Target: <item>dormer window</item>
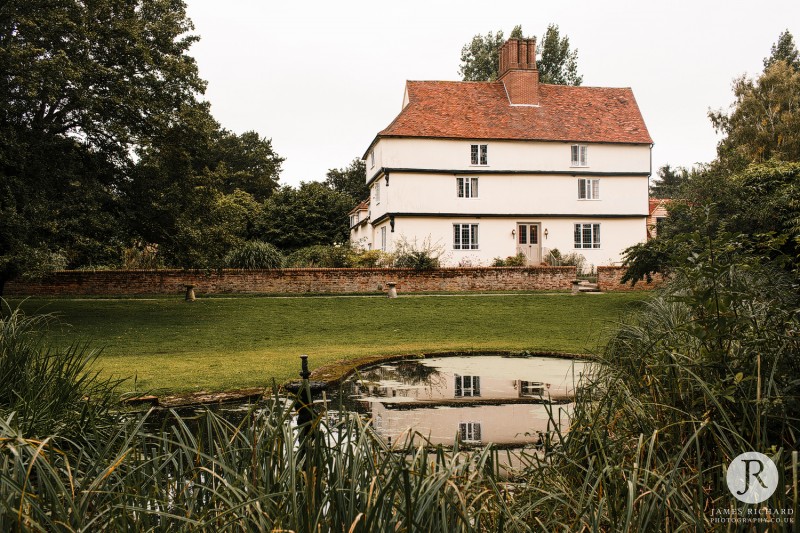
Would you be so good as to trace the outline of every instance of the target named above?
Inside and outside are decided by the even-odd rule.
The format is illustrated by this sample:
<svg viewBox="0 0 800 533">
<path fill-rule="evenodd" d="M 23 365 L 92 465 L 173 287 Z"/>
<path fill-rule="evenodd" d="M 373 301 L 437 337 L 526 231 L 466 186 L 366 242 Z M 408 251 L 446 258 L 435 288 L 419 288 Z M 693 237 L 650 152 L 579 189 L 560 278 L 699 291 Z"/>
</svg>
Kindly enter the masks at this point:
<svg viewBox="0 0 800 533">
<path fill-rule="evenodd" d="M 587 145 L 571 145 L 571 166 L 576 167 L 584 167 L 588 166 L 587 157 Z"/>
<path fill-rule="evenodd" d="M 487 165 L 488 163 L 487 151 L 488 145 L 484 144 L 471 144 L 471 165 Z"/>
</svg>

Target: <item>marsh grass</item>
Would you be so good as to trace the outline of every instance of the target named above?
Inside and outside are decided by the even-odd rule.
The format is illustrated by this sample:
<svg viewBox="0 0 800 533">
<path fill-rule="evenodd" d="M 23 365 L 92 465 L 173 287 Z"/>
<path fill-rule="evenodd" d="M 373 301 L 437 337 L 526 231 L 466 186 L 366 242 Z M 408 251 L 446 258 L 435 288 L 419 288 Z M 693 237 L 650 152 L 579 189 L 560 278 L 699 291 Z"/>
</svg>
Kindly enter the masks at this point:
<svg viewBox="0 0 800 533">
<path fill-rule="evenodd" d="M 497 452 L 489 448 L 478 451 L 448 450 L 428 446 L 418 437 L 390 450 L 360 417 L 345 414 L 334 421 L 329 417 L 316 418 L 312 431 L 304 432 L 296 426 L 291 404 L 276 399 L 265 409 L 253 410 L 237 425 L 208 411 L 191 423 L 176 416 L 158 432 L 146 431 L 147 415 L 123 425 L 109 438 L 76 454 L 62 453 L 54 440 L 29 440 L 3 420 L 0 424 L 0 530 L 82 531 L 97 530 L 177 531 L 439 531 L 523 531 L 527 527 L 513 516 L 507 504 L 513 494 L 498 480 Z"/>
<path fill-rule="evenodd" d="M 0 298 L 0 391 L 0 415 L 13 417 L 15 426 L 26 434 L 39 436 L 51 434 L 78 435 L 86 428 L 99 423 L 106 425 L 119 397 L 114 390 L 121 381 L 106 377 L 100 377 L 98 372 L 90 369 L 101 353 L 92 349 L 85 343 L 76 342 L 60 346 L 48 345 L 45 333 L 54 321 L 53 315 L 27 315 L 18 308 L 12 308 Z"/>
<path fill-rule="evenodd" d="M 692 258 L 670 287 L 627 322 L 611 340 L 589 378 L 579 390 L 569 431 L 527 473 L 527 489 L 517 503 L 514 513 L 545 530 L 596 531 L 794 531 L 793 522 L 727 522 L 726 516 L 775 516 L 776 511 L 798 515 L 797 453 L 800 409 L 798 405 L 800 349 L 797 290 L 782 274 L 757 263 L 742 261 L 726 248 L 709 248 L 709 254 Z M 772 458 L 781 474 L 778 488 L 770 499 L 758 505 L 743 505 L 729 492 L 725 478 L 727 465 L 741 453 L 755 450 Z"/>
</svg>

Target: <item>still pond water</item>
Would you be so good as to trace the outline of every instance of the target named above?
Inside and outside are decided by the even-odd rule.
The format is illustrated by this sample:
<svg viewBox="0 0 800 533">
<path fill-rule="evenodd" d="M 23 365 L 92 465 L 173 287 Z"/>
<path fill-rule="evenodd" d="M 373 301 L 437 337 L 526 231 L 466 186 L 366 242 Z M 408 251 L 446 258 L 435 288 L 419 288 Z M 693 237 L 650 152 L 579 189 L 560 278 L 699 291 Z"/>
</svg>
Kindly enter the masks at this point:
<svg viewBox="0 0 800 533">
<path fill-rule="evenodd" d="M 565 429 L 575 387 L 588 363 L 580 360 L 546 357 L 467 356 L 406 360 L 382 364 L 364 369 L 344 381 L 339 390 L 345 407 L 371 418 L 378 434 L 388 443 L 404 441 L 414 431 L 434 444 L 452 445 L 457 435 L 465 443 L 480 444 L 493 443 L 500 446 L 518 447 L 536 443 L 541 432 L 547 431 L 551 417 Z"/>
</svg>

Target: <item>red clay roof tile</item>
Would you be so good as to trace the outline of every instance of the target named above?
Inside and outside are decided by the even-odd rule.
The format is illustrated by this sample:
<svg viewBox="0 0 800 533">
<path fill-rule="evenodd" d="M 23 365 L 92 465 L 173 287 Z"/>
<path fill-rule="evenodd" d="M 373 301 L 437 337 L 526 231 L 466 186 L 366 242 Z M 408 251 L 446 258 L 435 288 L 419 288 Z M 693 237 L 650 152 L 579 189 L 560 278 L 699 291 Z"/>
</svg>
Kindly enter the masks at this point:
<svg viewBox="0 0 800 533">
<path fill-rule="evenodd" d="M 510 106 L 503 82 L 407 81 L 409 103 L 386 129 L 379 133 L 377 137 L 414 137 L 513 140 L 534 140 L 647 144 L 652 141 L 630 88 L 581 87 L 539 84 L 539 106 Z"/>
</svg>

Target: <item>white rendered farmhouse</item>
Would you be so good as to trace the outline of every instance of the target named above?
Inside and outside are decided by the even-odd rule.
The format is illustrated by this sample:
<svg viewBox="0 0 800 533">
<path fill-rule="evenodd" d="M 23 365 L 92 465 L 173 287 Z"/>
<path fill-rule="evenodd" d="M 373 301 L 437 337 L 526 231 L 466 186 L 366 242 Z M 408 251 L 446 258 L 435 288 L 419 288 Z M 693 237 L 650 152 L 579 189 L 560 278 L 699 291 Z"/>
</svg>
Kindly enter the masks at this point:
<svg viewBox="0 0 800 533">
<path fill-rule="evenodd" d="M 351 241 L 361 246 L 391 252 L 402 239 L 420 246 L 424 241 L 445 249 L 445 265 L 491 265 L 493 258 L 524 254 L 529 264 L 540 264 L 551 249 L 584 255 L 591 266 L 619 263 L 623 249 L 645 239 L 652 141 L 630 88 L 577 87 L 540 84 L 535 64 L 535 40 L 511 39 L 501 48 L 499 80 L 492 82 L 407 81 L 401 114 L 376 136 L 364 155 L 371 197 L 351 212 Z"/>
</svg>

